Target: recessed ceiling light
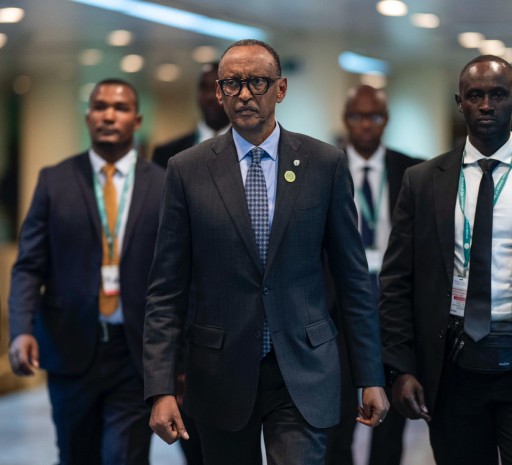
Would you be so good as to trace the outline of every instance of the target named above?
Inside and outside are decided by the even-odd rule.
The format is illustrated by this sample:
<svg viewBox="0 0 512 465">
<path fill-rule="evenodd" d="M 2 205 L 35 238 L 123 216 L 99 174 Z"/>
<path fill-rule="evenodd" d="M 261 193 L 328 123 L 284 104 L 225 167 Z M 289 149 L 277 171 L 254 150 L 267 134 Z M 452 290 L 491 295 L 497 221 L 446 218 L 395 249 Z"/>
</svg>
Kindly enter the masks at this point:
<svg viewBox="0 0 512 465">
<path fill-rule="evenodd" d="M 7 41 L 7 35 L 3 33 L 0 33 L 0 48 L 4 47 Z"/>
<path fill-rule="evenodd" d="M 156 73 L 156 78 L 161 81 L 166 82 L 171 82 L 175 81 L 180 77 L 181 73 L 181 69 L 178 65 L 174 64 L 162 64 L 157 67 Z"/>
<path fill-rule="evenodd" d="M 121 61 L 120 66 L 121 70 L 127 73 L 134 73 L 138 72 L 143 68 L 144 64 L 144 59 L 141 55 L 132 54 L 130 55 L 126 55 Z"/>
<path fill-rule="evenodd" d="M 97 49 L 86 49 L 81 52 L 79 56 L 79 61 L 81 65 L 88 66 L 93 66 L 98 65 L 101 61 L 103 57 L 101 50 Z"/>
<path fill-rule="evenodd" d="M 506 48 L 504 43 L 500 40 L 484 40 L 480 43 L 479 50 L 481 54 L 487 55 L 487 54 L 500 56 L 505 52 Z"/>
<path fill-rule="evenodd" d="M 402 16 L 406 15 L 408 11 L 408 7 L 403 1 L 399 0 L 382 0 L 377 3 L 376 7 L 378 12 L 383 15 L 388 16 Z"/>
<path fill-rule="evenodd" d="M 110 33 L 107 37 L 107 43 L 112 46 L 125 46 L 130 44 L 133 40 L 133 36 L 131 32 L 126 30 L 115 30 Z"/>
<path fill-rule="evenodd" d="M 211 46 L 197 46 L 192 53 L 192 57 L 196 62 L 200 63 L 204 63 L 213 62 L 217 60 L 218 56 L 218 48 Z"/>
<path fill-rule="evenodd" d="M 416 13 L 411 15 L 410 19 L 412 24 L 418 27 L 425 28 L 436 28 L 440 25 L 440 20 L 438 16 L 434 14 L 422 13 Z"/>
<path fill-rule="evenodd" d="M 0 23 L 16 23 L 22 20 L 24 16 L 25 12 L 22 8 L 0 8 Z"/>
<path fill-rule="evenodd" d="M 466 32 L 458 34 L 458 41 L 461 46 L 467 48 L 479 48 L 480 44 L 485 38 L 483 34 L 476 32 Z"/>
</svg>

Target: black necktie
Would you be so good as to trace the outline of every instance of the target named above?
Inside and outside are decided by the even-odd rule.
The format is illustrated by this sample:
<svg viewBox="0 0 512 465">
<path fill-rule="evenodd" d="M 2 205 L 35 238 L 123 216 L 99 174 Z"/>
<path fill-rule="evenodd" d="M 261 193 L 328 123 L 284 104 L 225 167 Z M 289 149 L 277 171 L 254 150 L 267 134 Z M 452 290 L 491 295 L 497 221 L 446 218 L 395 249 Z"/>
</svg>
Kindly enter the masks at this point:
<svg viewBox="0 0 512 465">
<path fill-rule="evenodd" d="M 493 218 L 494 188 L 492 173 L 500 161 L 493 159 L 482 159 L 478 162 L 483 172 L 480 183 L 474 220 L 471 249 L 469 278 L 464 320 L 464 330 L 474 341 L 478 341 L 489 334 L 491 321 L 491 273 Z"/>
<path fill-rule="evenodd" d="M 366 217 L 363 213 L 362 215 L 361 232 L 363 243 L 365 247 L 373 247 L 374 243 L 375 230 L 374 219 L 374 208 L 371 188 L 368 179 L 368 173 L 371 167 L 365 166 L 364 169 L 364 175 L 362 185 L 362 193 L 368 207 L 367 212 L 370 217 L 371 224 L 369 224 Z"/>
</svg>

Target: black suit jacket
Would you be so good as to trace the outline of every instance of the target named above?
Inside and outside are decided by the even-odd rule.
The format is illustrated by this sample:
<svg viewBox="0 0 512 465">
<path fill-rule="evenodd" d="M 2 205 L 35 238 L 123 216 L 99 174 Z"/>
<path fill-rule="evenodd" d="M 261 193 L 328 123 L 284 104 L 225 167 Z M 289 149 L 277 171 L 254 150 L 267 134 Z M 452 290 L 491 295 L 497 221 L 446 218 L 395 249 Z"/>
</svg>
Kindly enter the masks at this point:
<svg viewBox="0 0 512 465">
<path fill-rule="evenodd" d="M 9 303 L 11 339 L 23 333 L 36 334 L 39 344 L 41 366 L 50 372 L 69 375 L 85 373 L 93 358 L 98 336 L 98 297 L 100 286 L 100 270 L 102 259 L 101 228 L 99 214 L 94 192 L 92 167 L 87 153 L 83 153 L 41 171 L 30 209 L 22 227 L 19 242 L 19 255 L 13 268 Z M 158 225 L 158 208 L 164 181 L 164 170 L 140 158 L 136 165 L 132 199 L 121 254 L 120 270 L 121 290 L 126 337 L 135 364 L 142 374 L 142 338 L 147 278 L 152 260 Z"/>
<path fill-rule="evenodd" d="M 414 374 L 424 386 L 428 409 L 433 412 L 444 360 L 445 342 L 451 299 L 454 259 L 454 219 L 462 151 L 462 147 L 406 170 L 393 219 L 393 227 L 380 276 L 381 290 L 380 310 L 385 364 L 402 372 Z"/>
<path fill-rule="evenodd" d="M 180 152 L 185 150 L 197 144 L 198 136 L 198 132 L 194 131 L 179 138 L 158 146 L 154 149 L 152 161 L 166 169 L 169 158 L 175 155 Z"/>
<path fill-rule="evenodd" d="M 188 293 L 192 282 L 196 289 L 194 316 L 189 332 L 184 408 L 195 419 L 227 430 L 238 430 L 247 423 L 254 406 L 259 374 L 263 318 L 267 318 L 278 363 L 291 396 L 305 419 L 316 427 L 329 427 L 339 422 L 340 367 L 335 326 L 328 313 L 322 253 L 326 249 L 342 308 L 341 315 L 352 360 L 352 377 L 358 386 L 383 385 L 377 312 L 371 304 L 371 286 L 364 252 L 357 227 L 352 184 L 345 158 L 338 149 L 311 138 L 280 129 L 277 196 L 266 269 L 262 269 L 249 215 L 239 164 L 231 132 L 200 144 L 170 159 L 161 214 L 161 221 L 148 292 L 144 346 L 145 398 L 161 394 L 174 394 L 176 352 L 182 338 L 187 311 Z M 285 171 L 294 171 L 295 182 L 285 182 Z"/>
</svg>

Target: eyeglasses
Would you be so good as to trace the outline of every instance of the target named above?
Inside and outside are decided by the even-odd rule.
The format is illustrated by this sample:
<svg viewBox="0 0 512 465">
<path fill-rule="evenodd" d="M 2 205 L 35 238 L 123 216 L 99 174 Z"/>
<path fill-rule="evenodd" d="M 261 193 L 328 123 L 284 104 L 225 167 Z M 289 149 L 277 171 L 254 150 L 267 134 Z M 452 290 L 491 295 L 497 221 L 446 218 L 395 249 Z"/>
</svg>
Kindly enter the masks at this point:
<svg viewBox="0 0 512 465">
<path fill-rule="evenodd" d="M 351 123 L 357 125 L 362 124 L 365 119 L 376 125 L 383 125 L 386 120 L 386 116 L 382 114 L 378 113 L 350 113 L 346 115 L 346 119 Z"/>
<path fill-rule="evenodd" d="M 217 82 L 225 96 L 235 96 L 239 95 L 245 83 L 252 95 L 264 95 L 268 90 L 280 77 L 271 78 L 269 77 L 251 77 L 246 79 L 231 78 L 218 80 Z"/>
</svg>

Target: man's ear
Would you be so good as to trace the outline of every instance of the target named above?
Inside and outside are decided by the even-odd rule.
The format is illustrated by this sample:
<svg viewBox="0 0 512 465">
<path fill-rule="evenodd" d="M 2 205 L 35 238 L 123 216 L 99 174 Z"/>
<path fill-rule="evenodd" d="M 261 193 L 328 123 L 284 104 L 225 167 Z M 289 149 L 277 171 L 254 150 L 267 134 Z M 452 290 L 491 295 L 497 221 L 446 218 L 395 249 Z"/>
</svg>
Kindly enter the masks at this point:
<svg viewBox="0 0 512 465">
<path fill-rule="evenodd" d="M 218 82 L 215 83 L 216 89 L 216 97 L 219 104 L 219 105 L 223 106 L 223 98 L 222 100 L 223 95 L 222 91 Z"/>
<path fill-rule="evenodd" d="M 460 112 L 462 112 L 461 99 L 461 98 L 459 94 L 455 94 L 454 97 L 455 97 L 455 101 L 457 105 L 459 113 Z"/>
<path fill-rule="evenodd" d="M 287 89 L 287 78 L 283 77 L 282 78 L 278 78 L 277 87 L 278 85 L 277 92 L 277 103 L 281 103 L 284 99 L 286 95 Z"/>
</svg>

